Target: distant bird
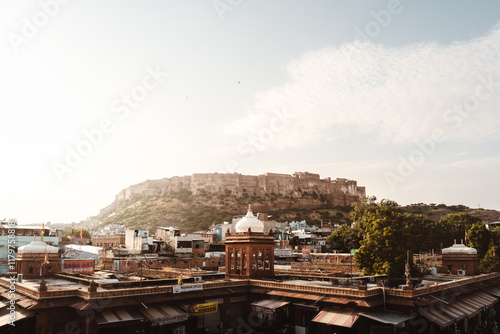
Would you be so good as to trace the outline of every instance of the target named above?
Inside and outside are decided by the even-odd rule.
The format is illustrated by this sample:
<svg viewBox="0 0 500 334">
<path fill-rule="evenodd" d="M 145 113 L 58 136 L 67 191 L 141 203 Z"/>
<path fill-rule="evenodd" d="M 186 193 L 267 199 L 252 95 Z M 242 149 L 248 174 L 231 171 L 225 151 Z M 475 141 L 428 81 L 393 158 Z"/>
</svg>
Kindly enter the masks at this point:
<svg viewBox="0 0 500 334">
<path fill-rule="evenodd" d="M 240 84 L 240 81 L 238 81 L 238 84 Z"/>
</svg>

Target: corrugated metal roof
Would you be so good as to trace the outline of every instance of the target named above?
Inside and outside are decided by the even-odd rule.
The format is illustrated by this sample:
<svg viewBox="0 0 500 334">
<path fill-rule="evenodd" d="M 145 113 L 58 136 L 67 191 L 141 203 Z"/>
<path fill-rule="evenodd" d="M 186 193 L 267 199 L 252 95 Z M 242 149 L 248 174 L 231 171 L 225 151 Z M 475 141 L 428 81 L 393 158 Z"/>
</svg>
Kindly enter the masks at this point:
<svg viewBox="0 0 500 334">
<path fill-rule="evenodd" d="M 27 310 L 16 308 L 15 320 L 13 321 L 16 321 L 33 316 L 34 316 L 36 312 Z M 0 312 L 0 327 L 2 327 L 10 323 L 12 320 L 11 321 L 9 310 L 6 308 Z"/>
<path fill-rule="evenodd" d="M 265 299 L 257 302 L 251 303 L 252 306 L 254 306 L 271 309 L 277 309 L 286 305 L 290 303 L 282 300 Z"/>
<path fill-rule="evenodd" d="M 153 307 L 151 306 L 146 309 L 140 310 L 151 322 L 153 326 L 159 326 L 183 321 L 188 319 L 188 314 L 176 307 L 165 304 Z"/>
<path fill-rule="evenodd" d="M 312 319 L 312 321 L 326 324 L 344 327 L 351 328 L 357 320 L 358 320 L 359 316 L 357 312 L 351 309 L 343 309 L 335 307 L 326 307 L 324 310 L 320 311 L 316 317 Z"/>
<path fill-rule="evenodd" d="M 317 311 L 319 311 L 319 306 L 317 303 L 313 302 L 296 302 L 298 303 L 293 303 L 294 306 L 300 308 L 308 310 Z"/>
<path fill-rule="evenodd" d="M 96 321 L 98 326 L 102 327 L 113 324 L 120 323 L 139 321 L 143 320 L 143 318 L 137 311 L 133 310 L 117 309 L 119 310 L 105 311 L 101 312 L 96 315 Z"/>
<path fill-rule="evenodd" d="M 376 311 L 372 311 L 370 312 L 359 312 L 359 315 L 375 320 L 382 323 L 396 325 L 400 324 L 414 317 L 410 316 L 391 312 Z"/>
<path fill-rule="evenodd" d="M 497 297 L 500 297 L 500 287 L 496 286 L 491 286 L 489 287 L 481 289 L 485 292 Z"/>
<path fill-rule="evenodd" d="M 498 298 L 492 296 L 485 292 L 479 291 L 459 296 L 454 300 L 450 300 L 450 302 L 446 303 L 436 300 L 436 302 L 432 303 L 428 306 L 419 310 L 420 314 L 437 324 L 442 328 L 449 326 L 449 325 L 466 317 L 471 318 L 478 314 L 481 309 L 485 307 L 490 307 L 498 301 Z"/>
</svg>

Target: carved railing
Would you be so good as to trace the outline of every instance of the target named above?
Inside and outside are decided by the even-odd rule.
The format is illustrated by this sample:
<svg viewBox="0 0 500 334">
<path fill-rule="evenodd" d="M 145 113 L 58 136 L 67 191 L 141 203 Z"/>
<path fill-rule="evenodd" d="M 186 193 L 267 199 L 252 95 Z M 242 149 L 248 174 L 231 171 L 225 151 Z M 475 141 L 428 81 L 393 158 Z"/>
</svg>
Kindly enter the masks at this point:
<svg viewBox="0 0 500 334">
<path fill-rule="evenodd" d="M 367 297 L 382 294 L 383 288 L 377 287 L 366 289 L 331 287 L 315 285 L 302 285 L 271 281 L 248 279 L 230 279 L 232 280 L 212 281 L 201 283 L 204 290 L 211 289 L 224 288 L 240 286 L 252 286 L 282 290 L 290 292 L 301 292 L 335 296 Z M 112 297 L 173 293 L 173 285 L 153 286 L 132 288 L 100 289 L 95 292 L 89 292 L 87 287 L 64 289 L 53 289 L 49 286 L 47 291 L 39 291 L 38 288 L 26 286 L 24 283 L 16 283 L 16 293 L 27 296 L 33 299 L 38 299 L 53 298 L 71 296 L 78 296 L 84 299 L 113 298 Z M 437 285 L 409 290 L 390 288 L 385 289 L 385 295 L 406 297 L 410 298 L 460 286 L 471 284 L 500 277 L 500 273 L 492 273 L 448 282 L 441 283 Z M 10 290 L 10 281 L 6 278 L 0 278 L 0 286 L 5 289 Z"/>
<path fill-rule="evenodd" d="M 267 281 L 257 280 L 250 280 L 250 285 L 255 286 L 292 291 L 312 292 L 317 293 L 323 294 L 338 295 L 350 296 L 363 297 L 374 295 L 380 294 L 380 288 L 373 288 L 365 290 L 362 290 L 354 288 L 348 288 L 328 287 L 312 285 L 301 285 L 278 282 Z"/>
</svg>

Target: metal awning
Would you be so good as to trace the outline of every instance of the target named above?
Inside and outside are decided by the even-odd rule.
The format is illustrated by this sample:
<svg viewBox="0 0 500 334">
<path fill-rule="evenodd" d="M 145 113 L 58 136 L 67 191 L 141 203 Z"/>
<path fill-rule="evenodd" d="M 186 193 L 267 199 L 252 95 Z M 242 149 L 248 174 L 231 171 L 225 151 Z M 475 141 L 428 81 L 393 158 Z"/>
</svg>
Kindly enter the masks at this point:
<svg viewBox="0 0 500 334">
<path fill-rule="evenodd" d="M 485 292 L 481 291 L 477 291 L 467 295 L 460 299 L 460 303 L 464 304 L 472 308 L 475 308 L 474 315 L 478 313 L 482 309 L 491 307 L 498 302 L 498 298 L 495 297 Z"/>
<path fill-rule="evenodd" d="M 320 311 L 312 321 L 326 324 L 344 327 L 351 328 L 357 320 L 358 320 L 359 316 L 357 312 L 351 309 L 343 309 L 336 307 L 329 306 Z"/>
<path fill-rule="evenodd" d="M 305 302 L 299 302 L 293 303 L 293 306 L 299 308 L 307 310 L 312 311 L 318 312 L 320 309 L 319 305 L 317 303 L 304 301 Z"/>
<path fill-rule="evenodd" d="M 446 327 L 466 317 L 471 318 L 475 316 L 483 309 L 493 306 L 499 299 L 485 292 L 479 291 L 460 296 L 450 303 L 445 303 L 437 301 L 424 308 L 420 308 L 419 313 L 442 328 Z"/>
<path fill-rule="evenodd" d="M 253 306 L 270 309 L 275 310 L 288 304 L 290 303 L 285 301 L 279 300 L 266 299 L 256 302 L 250 304 Z"/>
<path fill-rule="evenodd" d="M 151 322 L 152 326 L 159 326 L 184 321 L 188 319 L 188 313 L 174 306 L 170 306 L 166 304 L 158 306 L 150 306 L 146 309 L 142 309 L 141 311 Z"/>
<path fill-rule="evenodd" d="M 500 297 L 500 287 L 496 286 L 492 286 L 488 287 L 481 289 L 485 292 L 497 297 Z"/>
<path fill-rule="evenodd" d="M 13 300 L 17 301 L 23 298 L 27 298 L 25 296 L 18 293 L 6 292 L 2 293 L 1 292 L 0 296 L 8 300 Z"/>
<path fill-rule="evenodd" d="M 32 305 L 36 303 L 36 301 L 31 299 L 25 298 L 26 299 L 21 299 L 15 303 L 18 305 L 26 309 L 30 309 Z"/>
<path fill-rule="evenodd" d="M 465 317 L 465 315 L 459 315 L 458 317 L 454 317 L 441 311 L 445 304 L 439 304 L 441 308 L 434 310 L 429 309 L 429 307 L 419 309 L 419 313 L 430 321 L 438 325 L 442 328 L 444 328 Z"/>
<path fill-rule="evenodd" d="M 110 327 L 114 326 L 118 324 L 123 325 L 121 324 L 127 323 L 140 322 L 144 320 L 144 319 L 139 313 L 134 310 L 117 309 L 119 310 L 113 310 L 105 311 L 101 312 L 96 315 L 96 320 L 98 327 Z"/>
<path fill-rule="evenodd" d="M 363 316 L 370 319 L 386 324 L 398 325 L 408 320 L 414 318 L 411 316 L 409 316 L 386 311 L 372 311 L 368 312 L 359 312 L 359 315 Z"/>
<path fill-rule="evenodd" d="M 36 315 L 34 311 L 20 309 L 16 307 L 15 314 L 15 318 L 14 322 L 17 321 Z M 10 312 L 11 311 L 6 308 L 5 308 L 1 310 L 0 315 L 0 327 L 2 327 L 8 324 L 12 321 L 11 317 Z"/>
</svg>

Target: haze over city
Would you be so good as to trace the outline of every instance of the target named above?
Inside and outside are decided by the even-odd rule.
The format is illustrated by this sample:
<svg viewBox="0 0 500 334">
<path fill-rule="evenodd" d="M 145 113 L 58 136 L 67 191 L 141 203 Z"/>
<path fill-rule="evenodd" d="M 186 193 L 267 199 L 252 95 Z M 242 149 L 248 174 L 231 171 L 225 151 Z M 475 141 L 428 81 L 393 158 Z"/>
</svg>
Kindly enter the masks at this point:
<svg viewBox="0 0 500 334">
<path fill-rule="evenodd" d="M 391 199 L 402 205 L 414 203 L 458 204 L 500 210 L 499 196 L 500 98 L 500 4 L 495 1 L 407 1 L 234 1 L 107 1 L 57 1 L 1 2 L 0 86 L 4 95 L 0 102 L 3 139 L 0 144 L 3 159 L 0 202 L 1 218 L 16 218 L 23 224 L 47 222 L 64 223 L 81 221 L 112 202 L 121 189 L 144 180 L 211 172 L 249 174 L 311 172 L 325 177 L 353 179 L 366 188 L 368 195 Z"/>
</svg>

